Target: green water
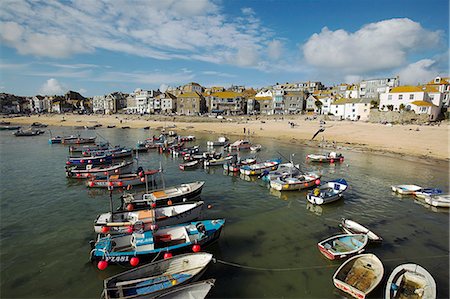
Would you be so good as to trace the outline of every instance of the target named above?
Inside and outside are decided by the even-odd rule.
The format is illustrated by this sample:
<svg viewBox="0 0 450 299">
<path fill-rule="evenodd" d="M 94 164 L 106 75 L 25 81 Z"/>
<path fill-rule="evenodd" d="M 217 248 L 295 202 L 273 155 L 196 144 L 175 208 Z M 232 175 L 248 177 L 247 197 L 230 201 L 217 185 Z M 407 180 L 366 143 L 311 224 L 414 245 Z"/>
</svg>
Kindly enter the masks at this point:
<svg viewBox="0 0 450 299">
<path fill-rule="evenodd" d="M 166 186 L 198 180 L 206 181 L 201 199 L 213 207 L 203 212 L 204 219 L 225 218 L 226 223 L 219 242 L 206 249 L 219 260 L 246 266 L 254 269 L 234 267 L 220 263 L 212 264 L 203 278 L 216 277 L 216 284 L 209 296 L 213 298 L 338 298 L 346 296 L 333 287 L 332 275 L 342 261 L 329 261 L 320 254 L 316 246 L 317 242 L 339 232 L 338 223 L 342 217 L 353 219 L 369 227 L 384 238 L 383 245 L 367 247 L 367 252 L 375 253 L 384 263 L 385 275 L 381 284 L 368 298 L 383 297 L 387 278 L 392 270 L 401 263 L 414 262 L 426 268 L 436 279 L 439 298 L 449 298 L 449 210 L 432 208 L 410 196 L 399 197 L 391 193 L 390 186 L 394 184 L 417 184 L 426 187 L 437 187 L 449 192 L 448 163 L 415 162 L 379 155 L 342 151 L 346 158 L 344 164 L 328 165 L 305 164 L 305 155 L 319 150 L 270 139 L 252 139 L 264 146 L 258 157 L 262 159 L 279 157 L 278 152 L 287 157 L 295 152 L 294 161 L 301 164 L 303 170 L 322 172 L 324 181 L 341 177 L 346 179 L 350 186 L 344 200 L 324 206 L 312 206 L 305 200 L 306 192 L 273 192 L 260 180 L 248 180 L 224 174 L 221 167 L 183 172 L 177 169 L 181 159 L 153 152 L 141 154 L 139 161 L 145 168 L 158 168 L 162 163 Z M 0 298 L 98 298 L 102 290 L 102 279 L 124 270 L 117 266 L 110 266 L 102 272 L 89 262 L 89 240 L 94 239 L 93 224 L 96 215 L 109 209 L 108 195 L 103 192 L 89 192 L 82 183 L 66 179 L 64 173 L 64 165 L 68 152 L 67 146 L 47 144 L 48 135 L 18 139 L 9 132 L 3 130 L 0 134 L 1 226 L 1 293 Z M 144 130 L 101 129 L 81 132 L 88 137 L 98 133 L 114 144 L 133 146 L 137 141 L 158 133 Z M 206 149 L 206 142 L 219 136 L 206 134 L 197 134 L 197 143 Z M 69 128 L 52 128 L 53 134 L 72 134 L 80 132 Z M 114 199 L 117 206 L 119 193 L 114 193 Z"/>
</svg>

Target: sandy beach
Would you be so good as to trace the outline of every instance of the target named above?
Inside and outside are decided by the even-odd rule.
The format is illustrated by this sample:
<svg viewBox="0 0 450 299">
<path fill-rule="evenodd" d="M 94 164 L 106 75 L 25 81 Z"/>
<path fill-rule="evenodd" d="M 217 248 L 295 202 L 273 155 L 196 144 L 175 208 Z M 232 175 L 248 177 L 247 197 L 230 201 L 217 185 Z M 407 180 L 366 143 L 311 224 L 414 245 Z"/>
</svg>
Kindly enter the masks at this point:
<svg viewBox="0 0 450 299">
<path fill-rule="evenodd" d="M 361 122 L 341 121 L 327 121 L 324 125 L 325 131 L 321 133 L 311 142 L 312 135 L 320 129 L 319 120 L 306 120 L 306 116 L 271 117 L 261 116 L 257 118 L 247 116 L 221 119 L 202 117 L 173 117 L 122 115 L 78 115 L 67 114 L 63 115 L 37 115 L 2 119 L 13 124 L 29 125 L 36 121 L 53 126 L 92 126 L 99 123 L 104 126 L 113 125 L 117 127 L 128 126 L 132 128 L 141 128 L 149 126 L 153 129 L 160 128 L 171 128 L 176 131 L 199 132 L 209 132 L 229 136 L 244 137 L 244 127 L 247 135 L 250 131 L 250 136 L 272 138 L 276 138 L 283 142 L 296 143 L 328 148 L 358 150 L 400 155 L 425 160 L 439 160 L 450 161 L 449 154 L 449 122 L 444 122 L 440 125 L 386 125 Z M 288 122 L 293 122 L 296 126 L 291 126 Z"/>
</svg>

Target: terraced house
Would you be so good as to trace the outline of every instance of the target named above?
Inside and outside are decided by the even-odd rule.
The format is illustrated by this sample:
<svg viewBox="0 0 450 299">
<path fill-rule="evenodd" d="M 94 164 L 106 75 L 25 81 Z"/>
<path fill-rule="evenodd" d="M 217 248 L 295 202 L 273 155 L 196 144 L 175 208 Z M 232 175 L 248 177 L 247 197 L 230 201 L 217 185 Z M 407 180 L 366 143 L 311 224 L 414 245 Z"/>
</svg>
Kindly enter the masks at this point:
<svg viewBox="0 0 450 299">
<path fill-rule="evenodd" d="M 199 115 L 207 112 L 206 100 L 202 94 L 198 92 L 184 92 L 177 96 L 177 105 L 176 110 L 178 114 L 183 115 Z"/>
<path fill-rule="evenodd" d="M 229 115 L 240 115 L 246 113 L 246 104 L 242 92 L 225 91 L 221 91 L 223 92 L 218 92 L 214 93 L 209 96 L 210 102 L 210 112 L 213 113 Z"/>
</svg>

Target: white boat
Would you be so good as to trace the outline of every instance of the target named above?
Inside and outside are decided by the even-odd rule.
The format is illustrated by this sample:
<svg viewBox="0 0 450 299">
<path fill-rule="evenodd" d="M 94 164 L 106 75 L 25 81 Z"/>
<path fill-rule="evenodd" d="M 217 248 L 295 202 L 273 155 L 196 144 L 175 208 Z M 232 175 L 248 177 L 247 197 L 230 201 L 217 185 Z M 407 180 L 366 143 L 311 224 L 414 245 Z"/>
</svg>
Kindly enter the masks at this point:
<svg viewBox="0 0 450 299">
<path fill-rule="evenodd" d="M 358 299 L 364 299 L 369 293 L 375 289 L 382 280 L 384 272 L 384 268 L 382 263 L 378 257 L 373 254 L 362 254 L 353 257 L 344 262 L 337 270 L 333 276 L 333 284 L 339 289 Z"/>
<path fill-rule="evenodd" d="M 205 298 L 211 289 L 214 285 L 216 279 L 208 279 L 208 280 L 190 283 L 189 284 L 176 286 L 172 289 L 171 289 L 164 293 L 152 298 L 155 299 L 187 299 L 185 298 L 192 299 L 201 299 Z"/>
<path fill-rule="evenodd" d="M 173 289 L 177 286 L 189 283 L 197 280 L 205 271 L 212 259 L 212 254 L 206 253 L 192 253 L 188 254 L 178 255 L 170 258 L 147 264 L 118 274 L 104 280 L 104 289 L 103 294 L 105 299 L 116 298 L 142 298 L 146 296 L 145 298 L 152 298 Z"/>
<path fill-rule="evenodd" d="M 410 263 L 397 266 L 389 276 L 385 291 L 385 298 L 389 299 L 392 298 L 424 298 L 432 299 L 436 298 L 436 284 L 434 279 L 428 271 L 419 265 Z"/>
<path fill-rule="evenodd" d="M 443 193 L 441 189 L 435 188 L 424 188 L 414 192 L 414 195 L 419 198 L 425 199 L 425 198 L 437 195 L 441 195 Z"/>
<path fill-rule="evenodd" d="M 320 205 L 328 203 L 335 201 L 339 199 L 343 196 L 343 192 L 347 190 L 348 186 L 347 182 L 343 179 L 338 179 L 336 180 L 330 181 L 326 183 L 315 189 L 307 194 L 307 200 L 312 203 Z"/>
<path fill-rule="evenodd" d="M 312 187 L 320 184 L 320 180 L 321 176 L 320 174 L 312 173 L 303 173 L 305 174 L 300 174 L 293 176 L 280 177 L 274 180 L 270 181 L 270 187 L 276 190 L 281 191 L 285 191 L 300 190 Z"/>
<path fill-rule="evenodd" d="M 340 259 L 345 258 L 352 255 L 363 252 L 365 247 L 368 242 L 368 236 L 365 234 L 339 234 L 341 235 L 336 235 L 319 242 L 317 245 L 320 252 L 327 258 L 331 260 Z"/>
<path fill-rule="evenodd" d="M 222 136 L 217 139 L 219 140 L 213 141 L 207 141 L 207 146 L 211 147 L 216 146 L 222 146 L 226 145 L 226 144 L 228 140 L 228 138 L 223 136 Z"/>
<path fill-rule="evenodd" d="M 371 242 L 382 242 L 382 238 L 364 226 L 352 220 L 343 218 L 340 225 L 339 225 L 344 232 L 350 234 L 366 234 Z"/>
<path fill-rule="evenodd" d="M 227 157 L 222 157 L 217 159 L 213 159 L 204 161 L 204 166 L 211 166 L 222 165 L 230 161 L 235 157 L 233 156 L 225 156 Z"/>
<path fill-rule="evenodd" d="M 238 140 L 228 146 L 228 150 L 230 151 L 237 150 L 237 151 L 244 150 L 248 150 L 253 145 L 247 140 Z"/>
<path fill-rule="evenodd" d="M 334 152 L 329 152 L 331 153 L 323 154 L 310 154 L 306 156 L 306 159 L 311 162 L 324 162 L 331 163 L 338 162 L 342 162 L 344 161 L 344 157 L 342 154 Z"/>
<path fill-rule="evenodd" d="M 410 194 L 414 194 L 415 192 L 420 190 L 424 188 L 421 187 L 416 185 L 394 185 L 392 186 L 391 187 L 392 191 L 396 192 L 397 193 L 405 195 Z"/>
<path fill-rule="evenodd" d="M 128 233 L 128 229 L 145 231 L 151 229 L 152 224 L 155 224 L 159 227 L 168 226 L 193 221 L 200 217 L 200 216 L 204 202 L 200 200 L 199 202 L 187 203 L 168 206 L 145 210 L 131 211 L 113 212 L 112 217 L 110 212 L 101 214 L 97 218 L 94 223 L 94 231 L 97 233 L 104 233 L 102 230 L 107 226 L 107 233 L 113 234 Z"/>
<path fill-rule="evenodd" d="M 250 150 L 253 152 L 255 152 L 260 151 L 262 147 L 261 144 L 258 144 L 250 146 Z"/>
<path fill-rule="evenodd" d="M 300 174 L 300 165 L 298 164 L 294 165 L 293 163 L 289 162 L 290 163 L 286 163 L 280 164 L 276 170 L 263 172 L 262 176 L 262 180 L 268 182 L 269 182 L 283 176 L 294 176 L 298 174 Z"/>
<path fill-rule="evenodd" d="M 430 205 L 435 207 L 450 208 L 450 195 L 448 194 L 445 194 L 441 195 L 436 195 L 428 197 L 425 198 L 425 202 Z"/>
<path fill-rule="evenodd" d="M 247 176 L 258 175 L 262 174 L 265 171 L 272 171 L 277 169 L 279 164 L 281 163 L 281 159 L 275 159 L 271 160 L 268 160 L 264 162 L 250 165 L 247 165 L 240 168 L 240 173 Z"/>
</svg>

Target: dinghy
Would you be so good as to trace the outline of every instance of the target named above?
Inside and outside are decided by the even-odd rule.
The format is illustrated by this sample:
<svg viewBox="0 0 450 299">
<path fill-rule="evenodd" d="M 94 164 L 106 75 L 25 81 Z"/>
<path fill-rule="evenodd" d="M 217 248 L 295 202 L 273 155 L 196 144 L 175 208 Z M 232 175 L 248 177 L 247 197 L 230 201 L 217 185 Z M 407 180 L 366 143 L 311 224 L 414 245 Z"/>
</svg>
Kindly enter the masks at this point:
<svg viewBox="0 0 450 299">
<path fill-rule="evenodd" d="M 320 184 L 321 175 L 314 173 L 306 173 L 300 174 L 294 176 L 280 177 L 274 180 L 270 181 L 270 187 L 276 190 L 281 191 L 289 191 L 300 190 L 308 188 L 313 187 Z"/>
<path fill-rule="evenodd" d="M 186 163 L 183 163 L 179 165 L 179 169 L 182 170 L 194 169 L 195 168 L 199 165 L 200 161 L 198 160 L 194 160 Z"/>
<path fill-rule="evenodd" d="M 122 234 L 138 230 L 146 231 L 151 229 L 153 224 L 159 227 L 168 226 L 193 221 L 200 217 L 201 212 L 204 202 L 202 201 L 175 205 L 146 210 L 133 211 L 113 212 L 112 217 L 110 212 L 99 215 L 98 216 L 94 223 L 94 231 L 97 233 Z"/>
<path fill-rule="evenodd" d="M 140 171 L 137 173 L 118 174 L 110 175 L 109 177 L 97 178 L 92 178 L 86 183 L 87 187 L 92 188 L 98 188 L 121 187 L 119 188 L 131 186 L 142 185 L 146 183 L 146 177 L 155 174 L 159 172 L 159 170 L 148 170 L 146 171 Z"/>
<path fill-rule="evenodd" d="M 62 143 L 62 140 L 65 139 L 76 139 L 77 137 L 73 135 L 69 135 L 71 136 L 59 136 L 51 137 L 48 141 L 49 144 L 58 144 Z"/>
<path fill-rule="evenodd" d="M 364 247 L 368 244 L 368 236 L 365 234 L 341 234 L 326 239 L 318 243 L 318 248 L 323 255 L 329 259 L 332 260 L 344 258 L 354 254 L 360 253 L 364 251 Z"/>
<path fill-rule="evenodd" d="M 212 159 L 204 161 L 204 165 L 205 167 L 212 166 L 222 165 L 232 160 L 235 157 L 232 155 L 228 155 L 230 156 L 223 157 L 216 159 Z"/>
<path fill-rule="evenodd" d="M 435 188 L 424 188 L 414 192 L 414 194 L 416 197 L 424 199 L 431 196 L 440 195 L 443 193 L 441 189 Z"/>
<path fill-rule="evenodd" d="M 41 135 L 42 134 L 46 132 L 42 130 L 30 129 L 24 130 L 20 129 L 12 134 L 17 137 L 29 137 Z"/>
<path fill-rule="evenodd" d="M 229 151 L 232 151 L 249 150 L 252 145 L 248 140 L 238 140 L 233 143 L 228 145 L 226 149 Z"/>
<path fill-rule="evenodd" d="M 344 161 L 344 157 L 342 154 L 334 152 L 329 152 L 331 153 L 323 154 L 310 154 L 306 156 L 307 161 L 312 162 L 320 162 L 318 163 L 324 162 L 329 163 L 342 162 Z"/>
<path fill-rule="evenodd" d="M 80 137 L 78 137 L 75 139 L 71 138 L 67 139 L 62 139 L 61 143 L 64 144 L 80 144 L 95 143 L 96 137 L 88 137 L 84 138 Z"/>
<path fill-rule="evenodd" d="M 290 162 L 288 163 L 284 163 L 279 165 L 277 169 L 272 171 L 264 171 L 261 175 L 263 181 L 268 182 L 269 182 L 276 179 L 280 177 L 293 176 L 300 174 L 300 165 L 298 164 L 294 165 L 294 164 Z"/>
<path fill-rule="evenodd" d="M 83 179 L 98 176 L 119 174 L 120 173 L 127 173 L 132 170 L 133 162 L 122 161 L 122 162 L 111 165 L 101 165 L 95 166 L 91 164 L 83 165 L 78 165 L 66 166 L 66 177 L 71 178 Z"/>
<path fill-rule="evenodd" d="M 419 265 L 410 263 L 397 266 L 389 276 L 385 291 L 385 299 L 396 298 L 400 298 L 404 299 L 411 298 L 427 298 L 432 299 L 436 298 L 436 284 L 434 279 L 428 271 Z"/>
<path fill-rule="evenodd" d="M 362 254 L 353 257 L 343 263 L 337 270 L 333 276 L 333 284 L 339 289 L 358 299 L 364 299 L 372 291 L 376 288 L 383 278 L 384 270 L 383 264 L 378 257 L 373 254 Z"/>
<path fill-rule="evenodd" d="M 214 285 L 216 279 L 208 279 L 208 280 L 190 283 L 189 284 L 176 286 L 172 289 L 170 289 L 166 292 L 153 298 L 156 299 L 187 299 L 185 298 L 194 299 L 204 299 Z"/>
<path fill-rule="evenodd" d="M 240 173 L 247 176 L 259 175 L 263 173 L 265 171 L 272 171 L 277 169 L 279 164 L 281 163 L 281 159 L 271 159 L 273 160 L 268 160 L 264 162 L 250 165 L 247 165 L 240 168 Z"/>
<path fill-rule="evenodd" d="M 382 238 L 364 226 L 360 224 L 355 221 L 348 219 L 342 218 L 340 225 L 339 225 L 344 232 L 348 234 L 366 234 L 368 237 L 370 242 L 382 242 Z"/>
<path fill-rule="evenodd" d="M 221 137 L 219 137 L 218 140 L 214 141 L 207 141 L 207 145 L 208 147 L 219 146 L 223 146 L 227 144 L 228 138 L 223 136 Z"/>
<path fill-rule="evenodd" d="M 253 152 L 256 152 L 261 150 L 262 146 L 261 144 L 258 144 L 250 146 L 250 150 Z"/>
<path fill-rule="evenodd" d="M 312 203 L 319 205 L 329 203 L 335 201 L 339 199 L 343 196 L 343 192 L 347 190 L 348 186 L 347 182 L 343 179 L 337 179 L 332 181 L 327 182 L 307 194 L 307 200 Z"/>
<path fill-rule="evenodd" d="M 92 164 L 96 165 L 101 164 L 111 164 L 112 160 L 112 156 L 110 155 L 104 155 L 102 156 L 79 157 L 71 157 L 67 159 L 66 165 L 81 165 Z"/>
<path fill-rule="evenodd" d="M 145 193 L 136 195 L 130 194 L 126 194 L 122 195 L 122 204 L 121 209 L 124 210 L 129 208 L 131 203 L 131 208 L 135 210 L 142 209 L 147 209 L 152 207 L 153 202 L 158 207 L 182 202 L 193 199 L 200 195 L 205 182 L 203 181 L 195 181 L 197 182 L 188 183 L 170 187 L 163 189 L 155 190 L 149 193 Z"/>
<path fill-rule="evenodd" d="M 180 288 L 189 286 L 188 283 L 196 281 L 205 271 L 213 258 L 212 254 L 206 253 L 189 253 L 150 263 L 118 274 L 104 280 L 104 287 L 103 294 L 105 299 L 118 298 L 156 298 L 175 298 L 172 296 L 165 296 L 162 294 L 169 292 L 179 292 Z"/>
<path fill-rule="evenodd" d="M 164 252 L 169 252 L 173 254 L 177 254 L 200 250 L 218 239 L 225 222 L 224 218 L 215 220 L 204 220 L 159 228 L 153 231 L 146 231 L 142 233 L 134 232 L 131 234 L 109 235 L 100 238 L 95 242 L 91 251 L 91 261 L 97 262 L 104 261 L 113 264 L 129 265 L 130 264 L 136 266 L 136 258 L 133 263 L 133 257 L 137 258 L 139 262 L 150 261 L 159 258 L 163 258 Z"/>
<path fill-rule="evenodd" d="M 450 208 L 450 195 L 448 194 L 444 194 L 440 195 L 436 195 L 428 197 L 425 198 L 425 202 L 430 205 L 435 207 Z"/>
<path fill-rule="evenodd" d="M 248 158 L 241 160 L 239 159 L 235 162 L 232 161 L 223 165 L 224 170 L 228 171 L 229 172 L 239 172 L 241 167 L 248 165 L 251 165 L 256 163 L 256 159 L 254 158 Z"/>
<path fill-rule="evenodd" d="M 404 195 L 414 194 L 415 192 L 420 190 L 424 188 L 421 187 L 416 185 L 393 185 L 395 186 L 391 186 L 392 191 Z"/>
</svg>

